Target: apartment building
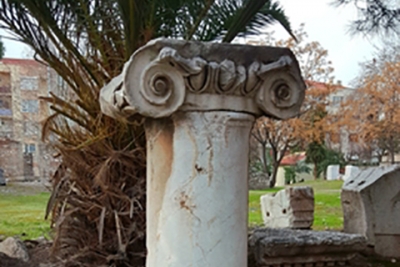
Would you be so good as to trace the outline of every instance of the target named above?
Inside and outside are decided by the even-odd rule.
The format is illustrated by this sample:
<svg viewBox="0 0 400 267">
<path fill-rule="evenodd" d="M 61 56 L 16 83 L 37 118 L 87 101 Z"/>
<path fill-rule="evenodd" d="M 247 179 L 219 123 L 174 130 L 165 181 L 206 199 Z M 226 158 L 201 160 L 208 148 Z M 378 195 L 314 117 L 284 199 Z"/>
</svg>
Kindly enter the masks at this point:
<svg viewBox="0 0 400 267">
<path fill-rule="evenodd" d="M 349 131 L 345 129 L 337 129 L 337 132 L 333 133 L 327 137 L 326 144 L 331 148 L 342 152 L 348 160 L 359 160 L 365 152 L 365 149 L 363 145 L 360 141 L 357 134 Z M 342 103 L 348 101 L 349 97 L 351 97 L 355 94 L 356 90 L 352 88 L 343 87 L 339 87 L 333 92 L 328 96 L 329 104 L 326 109 L 329 114 L 341 115 L 339 113 L 343 111 L 340 108 Z"/>
<path fill-rule="evenodd" d="M 57 76 L 53 70 L 42 64 L 30 59 L 19 59 L 3 58 L 0 62 L 0 167 L 3 171 L 5 177 L 11 180 L 26 180 L 45 179 L 49 177 L 56 167 L 58 163 L 53 157 L 53 153 L 49 147 L 41 141 L 41 125 L 49 114 L 49 109 L 47 104 L 39 99 L 40 96 L 47 96 L 50 91 L 57 90 Z"/>
</svg>

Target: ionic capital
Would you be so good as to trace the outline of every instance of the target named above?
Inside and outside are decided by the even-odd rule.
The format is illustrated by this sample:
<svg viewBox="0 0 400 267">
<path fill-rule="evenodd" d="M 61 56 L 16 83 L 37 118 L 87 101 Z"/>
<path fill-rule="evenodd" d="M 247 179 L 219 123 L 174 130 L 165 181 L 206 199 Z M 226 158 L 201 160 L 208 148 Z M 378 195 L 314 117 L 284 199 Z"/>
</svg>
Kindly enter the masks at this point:
<svg viewBox="0 0 400 267">
<path fill-rule="evenodd" d="M 146 117 L 157 118 L 167 117 L 178 111 L 229 111 L 249 113 L 257 116 L 264 115 L 281 119 L 285 119 L 297 115 L 304 98 L 305 85 L 301 77 L 297 61 L 289 49 L 273 47 L 192 42 L 166 39 L 157 39 L 150 42 L 135 52 L 125 65 L 122 73 L 114 79 L 101 90 L 101 106 L 103 113 L 113 117 L 126 117 L 138 113 Z"/>
</svg>

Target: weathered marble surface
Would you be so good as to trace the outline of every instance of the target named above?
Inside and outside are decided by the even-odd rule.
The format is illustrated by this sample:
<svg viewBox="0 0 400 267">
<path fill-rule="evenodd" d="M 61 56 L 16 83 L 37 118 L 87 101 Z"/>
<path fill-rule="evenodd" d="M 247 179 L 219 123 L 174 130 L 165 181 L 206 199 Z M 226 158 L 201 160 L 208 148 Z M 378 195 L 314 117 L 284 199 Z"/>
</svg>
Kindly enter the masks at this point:
<svg viewBox="0 0 400 267">
<path fill-rule="evenodd" d="M 385 167 L 372 167 L 359 173 L 358 175 L 345 181 L 342 189 L 341 198 L 344 217 L 344 231 L 350 233 L 357 233 L 367 236 L 368 244 L 374 246 L 375 252 L 381 256 L 388 257 L 400 258 L 400 166 L 393 165 Z"/>
<path fill-rule="evenodd" d="M 349 179 L 355 178 L 360 172 L 361 171 L 359 167 L 350 165 L 347 165 L 345 168 L 345 172 L 343 178 L 344 182 L 345 181 Z"/>
<path fill-rule="evenodd" d="M 20 240 L 16 238 L 12 237 L 7 237 L 4 241 L 0 242 L 0 253 L 3 253 L 12 258 L 15 258 L 20 259 L 25 262 L 29 261 L 29 255 L 28 250 L 24 243 Z"/>
<path fill-rule="evenodd" d="M 190 111 L 207 110 L 219 110 L 244 112 L 256 115 L 265 115 L 285 119 L 295 116 L 298 112 L 304 98 L 305 85 L 301 77 L 297 61 L 289 49 L 272 47 L 193 42 L 165 39 L 157 39 L 150 42 L 133 54 L 130 60 L 126 63 L 122 73 L 114 79 L 101 90 L 100 101 L 103 113 L 115 117 L 127 117 L 132 114 L 138 113 L 144 116 L 156 118 L 166 117 L 178 110 Z"/>
<path fill-rule="evenodd" d="M 237 142 L 249 138 L 249 133 L 254 118 L 247 114 L 224 112 L 189 112 L 175 115 L 169 120 L 163 122 L 151 121 L 147 124 L 148 144 L 147 150 L 148 156 L 147 182 L 148 195 L 147 216 L 152 219 L 148 221 L 147 228 L 148 259 L 148 266 L 214 266 L 218 263 L 222 266 L 245 266 L 247 259 L 247 213 L 248 193 L 246 176 L 248 172 L 247 166 L 239 163 L 248 161 L 248 146 L 246 142 Z M 232 255 L 227 258 L 220 255 Z"/>
<path fill-rule="evenodd" d="M 327 179 L 328 181 L 333 180 L 337 180 L 341 177 L 340 170 L 340 166 L 338 165 L 329 165 L 327 168 Z"/>
<path fill-rule="evenodd" d="M 247 262 L 247 183 L 249 152 L 249 136 L 254 120 L 261 115 L 284 119 L 298 115 L 304 97 L 305 85 L 301 77 L 297 61 L 289 49 L 213 43 L 187 42 L 180 40 L 158 39 L 149 43 L 134 53 L 120 74 L 101 90 L 100 102 L 103 113 L 112 117 L 127 120 L 134 114 L 148 118 L 145 125 L 147 142 L 147 267 L 214 267 L 218 266 L 245 267 Z"/>
<path fill-rule="evenodd" d="M 297 187 L 292 187 L 281 190 L 273 194 L 266 194 L 260 197 L 262 215 L 265 226 L 271 228 L 281 228 L 304 229 L 308 229 L 312 226 L 314 218 L 314 197 L 313 188 L 306 186 L 299 186 Z"/>
<path fill-rule="evenodd" d="M 337 262 L 345 262 L 350 260 L 359 252 L 366 250 L 366 239 L 363 235 L 340 233 L 342 232 L 324 231 L 296 230 L 288 229 L 265 228 L 255 229 L 249 238 L 249 255 L 255 263 L 255 265 L 260 267 L 267 266 L 286 266 L 308 266 L 307 264 L 323 263 L 321 266 L 331 266 Z"/>
</svg>

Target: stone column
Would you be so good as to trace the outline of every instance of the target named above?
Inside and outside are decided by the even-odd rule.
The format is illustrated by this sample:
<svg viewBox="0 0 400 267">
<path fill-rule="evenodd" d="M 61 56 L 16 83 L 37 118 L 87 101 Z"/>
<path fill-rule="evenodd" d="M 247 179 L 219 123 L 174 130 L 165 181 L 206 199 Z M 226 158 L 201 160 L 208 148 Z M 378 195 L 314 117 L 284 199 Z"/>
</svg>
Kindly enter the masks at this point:
<svg viewBox="0 0 400 267">
<path fill-rule="evenodd" d="M 298 114 L 304 95 L 304 86 L 296 60 L 289 49 L 225 44 L 191 42 L 163 39 L 158 39 L 150 42 L 133 54 L 125 66 L 123 72 L 101 90 L 101 104 L 103 113 L 115 118 L 128 119 L 131 115 L 139 114 L 147 118 L 145 125 L 147 142 L 147 267 L 216 267 L 220 266 L 247 267 L 248 161 L 250 132 L 255 118 L 263 115 L 281 119 L 289 118 Z"/>
<path fill-rule="evenodd" d="M 222 111 L 175 113 L 171 119 L 150 121 L 146 126 L 148 160 L 147 164 L 147 234 L 148 257 L 147 266 L 246 266 L 247 254 L 247 217 L 247 167 L 249 146 L 247 142 L 254 117 L 248 114 Z M 220 255 L 231 255 L 225 258 Z"/>
</svg>

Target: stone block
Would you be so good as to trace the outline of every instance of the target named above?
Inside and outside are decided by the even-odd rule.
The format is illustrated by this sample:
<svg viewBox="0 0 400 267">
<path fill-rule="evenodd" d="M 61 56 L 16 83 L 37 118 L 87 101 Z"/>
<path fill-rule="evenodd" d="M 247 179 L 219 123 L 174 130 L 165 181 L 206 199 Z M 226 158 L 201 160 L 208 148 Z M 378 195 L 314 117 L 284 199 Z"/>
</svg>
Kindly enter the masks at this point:
<svg viewBox="0 0 400 267">
<path fill-rule="evenodd" d="M 340 175 L 339 169 L 340 171 L 340 166 L 338 165 L 329 165 L 327 169 L 327 180 L 335 180 L 339 179 Z"/>
<path fill-rule="evenodd" d="M 359 252 L 363 252 L 366 248 L 366 238 L 362 235 L 328 231 L 295 230 L 291 229 L 282 229 L 263 228 L 254 230 L 250 235 L 249 240 L 249 256 L 253 258 L 257 266 L 272 266 L 275 264 L 292 264 L 292 266 L 314 266 L 323 263 L 323 267 L 336 262 L 346 262 L 352 260 Z"/>
<path fill-rule="evenodd" d="M 29 260 L 29 254 L 28 250 L 25 245 L 21 240 L 11 237 L 9 237 L 0 243 L 0 252 L 5 254 L 10 257 L 20 259 L 26 262 Z"/>
<path fill-rule="evenodd" d="M 264 223 L 267 227 L 274 228 L 284 228 L 303 229 L 307 229 L 311 227 L 314 219 L 314 195 L 312 187 L 303 186 L 301 187 L 292 187 L 284 189 L 274 194 L 268 194 L 261 196 L 261 210 Z"/>
<path fill-rule="evenodd" d="M 358 167 L 350 165 L 347 165 L 345 168 L 345 173 L 343 177 L 344 182 L 345 181 L 349 179 L 351 179 L 355 177 L 359 174 L 361 170 Z"/>
<path fill-rule="evenodd" d="M 350 233 L 357 233 L 366 236 L 369 245 L 374 246 L 375 253 L 384 257 L 400 258 L 400 167 L 393 165 L 391 166 L 370 168 L 363 171 L 354 177 L 345 181 L 342 189 L 341 198 L 344 217 L 344 231 Z"/>
</svg>

